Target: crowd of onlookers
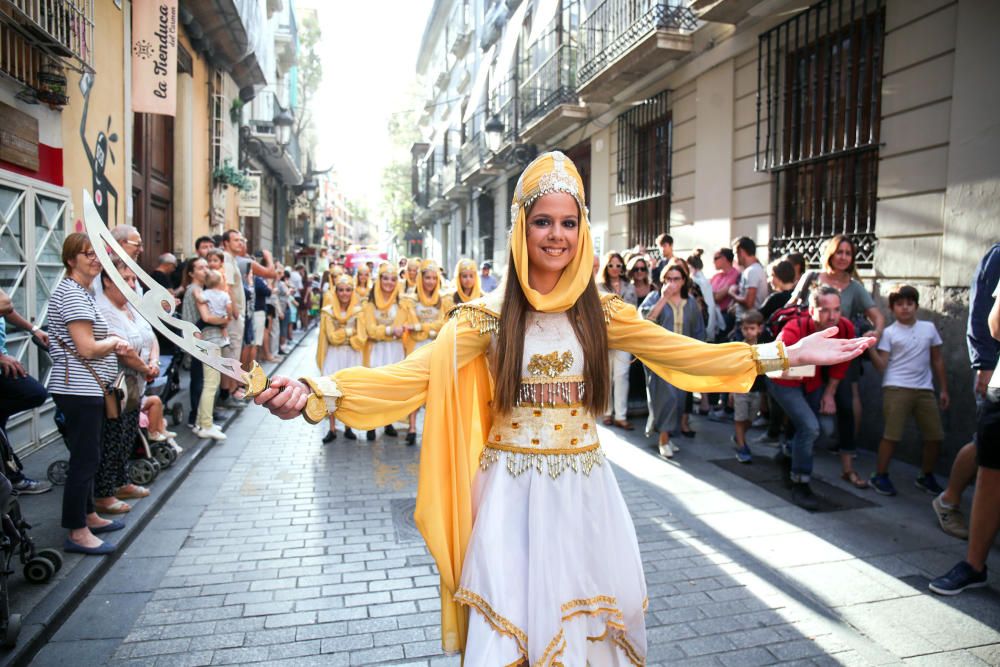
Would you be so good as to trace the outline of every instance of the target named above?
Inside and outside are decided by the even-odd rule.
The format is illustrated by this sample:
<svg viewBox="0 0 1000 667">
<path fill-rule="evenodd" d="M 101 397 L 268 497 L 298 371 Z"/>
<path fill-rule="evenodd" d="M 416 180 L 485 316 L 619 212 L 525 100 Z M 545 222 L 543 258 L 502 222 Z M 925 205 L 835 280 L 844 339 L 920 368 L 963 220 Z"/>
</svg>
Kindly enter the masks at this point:
<svg viewBox="0 0 1000 667">
<path fill-rule="evenodd" d="M 626 352 L 610 351 L 611 395 L 603 423 L 630 431 L 629 389 L 643 383 L 649 410 L 645 433 L 656 436 L 659 454 L 672 459 L 682 438 L 695 436 L 692 414 L 732 424 L 735 458 L 743 464 L 754 462 L 752 447 L 773 446 L 787 471 L 793 502 L 813 511 L 821 504 L 810 488 L 814 447 L 823 435 L 839 460 L 844 483 L 891 496 L 897 493 L 888 469 L 911 416 L 923 437 L 921 472 L 913 483 L 929 494 L 943 531 L 970 540 L 969 559 L 934 590 L 951 593 L 985 580 L 985 556 L 996 530 L 1000 467 L 996 418 L 1000 379 L 991 378 L 1000 350 L 1000 317 L 995 290 L 1000 279 L 1000 243 L 995 245 L 977 268 L 970 297 L 968 344 L 977 379 L 975 393 L 982 418 L 977 439 L 958 452 L 945 489 L 934 478 L 944 434 L 941 415 L 950 405 L 940 334 L 932 322 L 917 318 L 921 294 L 913 285 L 894 285 L 886 297 L 891 324 L 858 277 L 856 245 L 848 236 L 838 235 L 826 242 L 817 268 L 810 270 L 803 255 L 789 254 L 762 265 L 753 239 L 742 237 L 712 253 L 710 271 L 701 248 L 679 258 L 669 234 L 661 234 L 655 251 L 608 252 L 594 263 L 598 289 L 619 295 L 644 317 L 671 332 L 715 344 L 782 342 L 786 347 L 820 330 L 842 338 L 870 335 L 879 341 L 864 357 L 830 367 L 798 369 L 758 379 L 748 394 L 690 394 L 645 370 Z M 67 273 L 48 299 L 45 332 L 24 319 L 0 291 L 0 324 L 25 329 L 51 355 L 52 373 L 46 389 L 5 351 L 5 327 L 0 325 L 0 436 L 10 415 L 41 405 L 51 394 L 70 455 L 61 511 L 68 552 L 107 553 L 115 548 L 96 536 L 124 526 L 97 514 L 126 514 L 129 500 L 148 496 L 149 490 L 129 481 L 125 469 L 141 428 L 150 442 L 167 443 L 178 455 L 182 451 L 165 422 L 163 400 L 146 388 L 165 372 L 163 361 L 179 354 L 128 302 L 127 291 L 145 291 L 126 261 L 114 258 L 115 275 L 103 268 L 86 234 L 68 235 L 61 256 Z M 286 352 L 295 327 L 306 327 L 333 303 L 335 281 L 346 269 L 320 256 L 316 275 L 301 266 L 285 267 L 266 251 L 250 252 L 240 231 L 230 230 L 219 236 L 197 238 L 193 256 L 181 263 L 170 253 L 159 256 L 152 278 L 175 299 L 176 315 L 197 327 L 202 337 L 221 346 L 222 354 L 248 368 L 253 361 L 272 361 Z M 199 438 L 225 440 L 218 410 L 244 407 L 236 397 L 238 382 L 191 358 L 188 424 Z M 863 404 L 858 382 L 865 372 L 882 374 L 883 430 L 874 470 L 866 478 L 854 468 Z M 365 295 L 391 281 L 388 295 L 423 289 L 435 294 L 445 285 L 445 272 L 434 263 L 403 259 L 398 267 L 385 271 L 371 263 L 360 268 Z M 471 267 L 468 278 L 460 261 L 452 288 L 483 295 L 498 287 L 490 262 Z M 6 477 L 21 494 L 44 493 L 52 485 L 25 477 L 12 450 L 3 456 Z M 126 254 L 137 262 L 144 245 L 137 229 L 123 224 L 111 232 Z M 959 508 L 961 495 L 979 474 L 971 528 Z M 110 391 L 125 395 L 116 413 L 108 407 Z M 754 427 L 766 429 L 754 439 L 748 436 Z"/>
</svg>

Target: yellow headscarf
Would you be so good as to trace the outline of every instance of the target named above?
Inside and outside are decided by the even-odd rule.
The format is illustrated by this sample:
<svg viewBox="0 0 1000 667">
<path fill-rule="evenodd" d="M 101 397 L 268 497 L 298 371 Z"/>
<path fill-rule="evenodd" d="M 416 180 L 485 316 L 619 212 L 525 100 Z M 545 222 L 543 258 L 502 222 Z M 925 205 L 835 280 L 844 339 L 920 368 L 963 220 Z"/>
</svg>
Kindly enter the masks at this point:
<svg viewBox="0 0 1000 667">
<path fill-rule="evenodd" d="M 407 289 L 416 289 L 416 288 L 420 281 L 419 273 L 422 261 L 420 257 L 414 257 L 407 260 L 407 264 L 402 273 L 401 277 Z M 417 277 L 414 283 L 410 283 L 409 271 L 412 267 L 416 267 L 417 271 Z"/>
<path fill-rule="evenodd" d="M 519 179 L 512 199 L 511 216 L 514 221 L 510 243 L 515 272 L 526 297 L 534 309 L 543 312 L 564 312 L 574 305 L 591 281 L 594 255 L 582 180 L 574 164 L 562 152 L 554 151 L 541 154 L 526 168 Z M 526 216 L 534 202 L 543 195 L 561 191 L 573 196 L 579 207 L 579 233 L 576 254 L 565 269 L 553 290 L 547 294 L 542 294 L 530 287 L 528 276 L 529 259 L 526 238 Z"/>
<path fill-rule="evenodd" d="M 480 276 L 478 266 L 473 260 L 466 258 L 461 258 L 457 263 L 454 272 L 454 282 L 456 290 L 455 297 L 455 303 L 466 302 L 480 298 L 483 294 L 481 288 Z M 466 295 L 461 286 L 461 272 L 471 270 L 475 276 L 475 280 L 471 295 Z"/>
<path fill-rule="evenodd" d="M 352 277 L 346 274 L 342 273 L 333 282 L 332 289 L 334 296 L 332 303 L 332 312 L 335 318 L 341 322 L 346 322 L 354 312 L 359 300 L 356 289 L 352 290 L 351 298 L 346 309 L 341 309 L 339 298 L 336 294 L 336 287 L 342 285 L 349 285 L 354 289 L 354 281 Z"/>
<path fill-rule="evenodd" d="M 391 264 L 384 262 L 379 265 L 375 282 L 371 289 L 372 289 L 375 296 L 375 305 L 377 309 L 383 311 L 388 309 L 397 298 L 400 291 L 400 285 L 397 281 L 397 288 L 387 300 L 383 295 L 380 282 L 382 274 L 390 274 L 395 275 L 395 269 Z"/>
<path fill-rule="evenodd" d="M 440 269 L 436 261 L 429 259 L 422 262 L 419 270 L 417 284 L 417 293 L 421 304 L 425 306 L 434 306 L 439 304 L 441 283 Z M 423 273 L 430 270 L 437 273 L 438 281 L 432 294 L 426 294 L 423 284 Z"/>
<path fill-rule="evenodd" d="M 364 268 L 368 271 L 368 278 L 363 282 L 360 279 L 360 273 L 361 269 L 360 266 L 355 277 L 355 290 L 359 297 L 360 298 L 366 298 L 372 286 L 371 270 L 365 264 Z"/>
</svg>

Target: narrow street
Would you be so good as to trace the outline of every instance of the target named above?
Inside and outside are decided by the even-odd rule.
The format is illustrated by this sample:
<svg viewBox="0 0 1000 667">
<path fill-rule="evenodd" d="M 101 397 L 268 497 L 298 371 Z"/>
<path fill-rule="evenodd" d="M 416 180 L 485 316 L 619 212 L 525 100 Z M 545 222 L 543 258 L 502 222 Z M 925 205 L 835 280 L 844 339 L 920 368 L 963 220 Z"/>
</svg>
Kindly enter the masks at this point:
<svg viewBox="0 0 1000 667">
<path fill-rule="evenodd" d="M 228 429 L 229 440 L 214 447 L 37 656 L 33 665 L 203 665 L 228 664 L 307 665 L 459 665 L 458 659 L 442 656 L 439 647 L 437 574 L 411 521 L 420 448 L 406 448 L 401 438 L 320 444 L 325 427 L 281 421 L 251 406 Z M 697 421 L 698 433 L 670 463 L 653 456 L 640 435 L 604 430 L 601 436 L 634 518 L 646 566 L 650 605 L 647 616 L 650 665 L 757 665 L 999 664 L 1000 660 L 1000 603 L 995 586 L 948 599 L 927 594 L 927 578 L 946 569 L 964 551 L 964 544 L 938 531 L 927 497 L 907 484 L 896 499 L 859 494 L 865 503 L 853 509 L 809 514 L 712 461 L 729 461 L 728 426 Z M 314 373 L 313 350 L 307 338 L 281 370 L 290 375 Z M 836 480 L 833 457 L 823 454 L 817 462 L 820 479 Z M 767 469 L 762 452 L 755 468 Z"/>
</svg>

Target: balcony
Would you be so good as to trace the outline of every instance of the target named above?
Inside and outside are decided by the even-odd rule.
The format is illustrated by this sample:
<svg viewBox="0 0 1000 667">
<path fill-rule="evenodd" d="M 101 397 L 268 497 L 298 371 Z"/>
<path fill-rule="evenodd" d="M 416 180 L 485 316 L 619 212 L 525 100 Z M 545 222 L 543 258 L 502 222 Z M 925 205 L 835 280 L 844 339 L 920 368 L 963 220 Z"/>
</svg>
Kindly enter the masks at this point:
<svg viewBox="0 0 1000 667">
<path fill-rule="evenodd" d="M 507 150 L 518 141 L 520 129 L 520 117 L 519 90 L 516 85 L 516 77 L 510 77 L 489 94 L 489 102 L 490 116 L 495 115 L 503 125 L 504 131 L 497 153 L 489 156 L 487 166 L 499 165 Z"/>
<path fill-rule="evenodd" d="M 267 166 L 285 185 L 298 185 L 302 183 L 303 177 L 300 166 L 301 158 L 298 138 L 292 133 L 288 145 L 282 150 L 278 144 L 273 119 L 280 110 L 281 106 L 273 89 L 265 89 L 252 102 L 250 106 L 248 125 L 251 136 L 265 146 L 262 150 L 250 151 L 253 158 Z"/>
<path fill-rule="evenodd" d="M 267 85 L 267 79 L 254 52 L 256 36 L 264 31 L 265 18 L 262 4 L 256 0 L 179 0 L 179 18 L 189 37 L 193 48 L 199 53 L 205 55 L 212 67 L 229 72 L 240 89 L 240 98 L 246 101 L 253 98 L 259 88 Z"/>
<path fill-rule="evenodd" d="M 485 145 L 484 138 L 481 133 L 477 133 L 462 145 L 459 153 L 458 168 L 459 179 L 470 188 L 483 185 L 500 173 L 499 169 L 489 168 L 488 163 L 490 154 Z"/>
<path fill-rule="evenodd" d="M 445 198 L 443 188 L 446 169 L 444 164 L 437 169 L 430 182 L 429 199 L 429 209 L 435 213 L 442 213 L 448 210 L 449 206 L 449 201 Z"/>
<path fill-rule="evenodd" d="M 449 19 L 447 32 L 447 36 L 450 53 L 457 59 L 462 59 L 465 55 L 471 42 L 473 32 L 472 25 L 469 19 L 469 6 L 465 0 L 458 0 Z"/>
<path fill-rule="evenodd" d="M 572 45 L 563 44 L 530 76 L 520 86 L 519 99 L 521 108 L 522 138 L 529 143 L 542 143 L 588 119 L 588 109 L 579 103 L 579 96 L 576 91 L 576 50 Z"/>
<path fill-rule="evenodd" d="M 285 74 L 297 63 L 298 43 L 298 35 L 297 24 L 292 3 L 290 2 L 282 12 L 274 33 L 275 52 L 278 68 L 281 75 Z"/>
<path fill-rule="evenodd" d="M 74 60 L 80 66 L 73 68 L 93 71 L 94 17 L 93 0 L 6 0 L 0 3 L 0 22 L 23 39 L 27 44 L 54 58 L 64 58 Z M 16 39 L 12 33 L 11 38 Z"/>
<path fill-rule="evenodd" d="M 442 175 L 442 191 L 443 195 L 446 199 L 453 200 L 461 199 L 468 195 L 470 188 L 462 182 L 460 171 L 459 162 L 457 159 L 449 163 L 444 165 Z"/>
<path fill-rule="evenodd" d="M 678 4 L 678 0 L 667 2 L 648 0 L 604 0 L 581 26 L 580 66 L 578 72 L 578 93 L 586 102 L 610 102 L 619 91 L 670 61 L 678 59 L 692 51 L 691 32 L 697 28 L 697 19 L 690 8 Z"/>
<path fill-rule="evenodd" d="M 690 5 L 700 20 L 734 25 L 748 16 L 754 5 L 761 4 L 761 0 L 694 0 Z M 809 0 L 808 4 L 812 4 L 813 0 Z"/>
</svg>

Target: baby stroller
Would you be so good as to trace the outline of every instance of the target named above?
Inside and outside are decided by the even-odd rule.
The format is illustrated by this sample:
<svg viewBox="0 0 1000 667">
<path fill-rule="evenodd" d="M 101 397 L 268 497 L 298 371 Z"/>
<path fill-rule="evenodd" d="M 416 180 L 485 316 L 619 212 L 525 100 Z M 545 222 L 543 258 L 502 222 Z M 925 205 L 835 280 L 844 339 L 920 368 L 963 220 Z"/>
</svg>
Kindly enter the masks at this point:
<svg viewBox="0 0 1000 667">
<path fill-rule="evenodd" d="M 0 428 L 0 454 L 4 460 L 0 478 L 0 645 L 6 648 L 15 647 L 21 626 L 21 614 L 11 614 L 9 603 L 8 577 L 14 572 L 12 566 L 15 556 L 19 558 L 25 578 L 32 583 L 46 583 L 61 569 L 63 562 L 61 554 L 55 549 L 37 549 L 28 531 L 31 527 L 21 513 L 17 495 L 7 477 L 12 467 L 19 465 L 4 431 Z"/>
<path fill-rule="evenodd" d="M 146 429 L 140 428 L 138 434 L 126 472 L 129 481 L 140 486 L 146 486 L 154 481 L 162 469 L 170 466 L 178 458 L 175 450 L 166 442 L 157 442 L 150 445 Z M 69 460 L 61 459 L 51 463 L 47 470 L 47 478 L 53 485 L 61 485 L 65 484 L 69 468 Z M 57 428 L 65 440 L 65 420 L 62 414 L 57 409 L 54 418 Z"/>
<path fill-rule="evenodd" d="M 160 359 L 162 371 L 160 375 L 149 384 L 146 389 L 146 395 L 154 395 L 160 398 L 164 406 L 164 414 L 170 416 L 171 425 L 175 426 L 180 425 L 184 417 L 184 408 L 180 401 L 171 406 L 167 403 L 180 391 L 180 373 L 183 361 L 184 355 L 179 353 L 174 355 L 161 354 Z"/>
</svg>

